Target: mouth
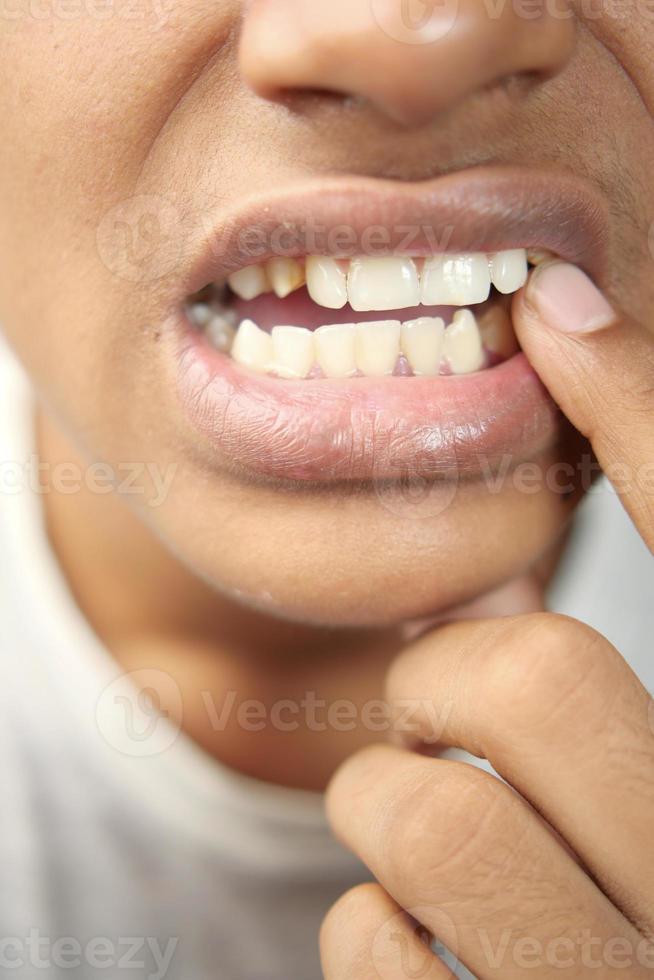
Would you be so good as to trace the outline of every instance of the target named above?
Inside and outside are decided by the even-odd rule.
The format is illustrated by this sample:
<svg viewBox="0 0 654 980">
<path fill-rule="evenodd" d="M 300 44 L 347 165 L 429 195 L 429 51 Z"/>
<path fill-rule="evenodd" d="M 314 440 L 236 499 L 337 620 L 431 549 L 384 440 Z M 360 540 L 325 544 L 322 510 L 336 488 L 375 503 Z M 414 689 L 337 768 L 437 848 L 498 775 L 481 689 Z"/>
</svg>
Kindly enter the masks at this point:
<svg viewBox="0 0 654 980">
<path fill-rule="evenodd" d="M 494 253 L 447 253 L 425 258 L 418 256 L 359 256 L 341 260 L 328 256 L 311 256 L 303 259 L 279 257 L 238 270 L 222 283 L 212 283 L 187 302 L 189 322 L 205 336 L 210 345 L 252 371 L 282 379 L 343 379 L 355 377 L 413 377 L 458 376 L 488 369 L 515 355 L 519 348 L 510 317 L 510 297 L 526 284 L 528 273 L 528 253 L 524 248 Z M 530 253 L 532 263 L 540 262 L 546 253 Z"/>
<path fill-rule="evenodd" d="M 555 254 L 577 263 L 600 277 L 605 230 L 601 202 L 583 185 L 572 178 L 497 169 L 452 175 L 423 185 L 399 187 L 377 181 L 343 182 L 258 204 L 221 224 L 218 238 L 205 246 L 175 321 L 179 339 L 178 390 L 187 415 L 223 465 L 240 474 L 300 485 L 398 480 L 409 477 L 431 480 L 476 476 L 510 455 L 510 466 L 541 453 L 557 439 L 560 414 L 520 350 L 511 319 L 512 299 L 526 283 L 532 266 Z M 334 247 L 333 231 L 349 228 L 348 245 Z M 312 248 L 308 248 L 307 215 L 312 218 Z M 374 248 L 364 233 L 377 229 Z"/>
</svg>

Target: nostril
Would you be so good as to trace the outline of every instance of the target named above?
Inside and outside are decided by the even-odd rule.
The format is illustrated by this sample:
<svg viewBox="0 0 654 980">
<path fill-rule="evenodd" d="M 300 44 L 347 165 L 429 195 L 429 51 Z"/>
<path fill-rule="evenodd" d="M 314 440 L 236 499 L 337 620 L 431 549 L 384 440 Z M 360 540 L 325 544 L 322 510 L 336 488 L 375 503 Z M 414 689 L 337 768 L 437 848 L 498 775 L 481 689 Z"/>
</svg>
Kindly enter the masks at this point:
<svg viewBox="0 0 654 980">
<path fill-rule="evenodd" d="M 509 102 L 519 102 L 525 98 L 544 81 L 544 76 L 542 72 L 533 70 L 524 70 L 501 76 L 481 88 L 480 92 L 487 95 L 497 95 L 502 96 Z"/>
<path fill-rule="evenodd" d="M 314 87 L 308 87 L 301 89 L 286 86 L 278 89 L 276 93 L 271 93 L 268 98 L 283 105 L 292 112 L 310 114 L 311 110 L 318 107 L 328 109 L 343 109 L 351 103 L 352 97 L 342 92 L 326 88 Z"/>
<path fill-rule="evenodd" d="M 308 0 L 279 0 L 252 4 L 245 12 L 240 51 L 240 68 L 245 81 L 260 97 L 298 108 L 326 103 L 340 107 L 366 103 L 400 126 L 419 128 L 464 101 L 502 83 L 514 91 L 524 91 L 563 69 L 576 43 L 574 23 L 548 15 L 544 0 L 531 0 L 537 7 L 537 20 L 519 17 L 511 3 L 503 5 L 495 17 L 489 15 L 487 5 L 475 0 L 458 0 L 456 26 L 444 36 L 426 43 L 408 43 L 383 30 L 373 16 L 371 0 L 329 0 L 329 4 Z"/>
</svg>

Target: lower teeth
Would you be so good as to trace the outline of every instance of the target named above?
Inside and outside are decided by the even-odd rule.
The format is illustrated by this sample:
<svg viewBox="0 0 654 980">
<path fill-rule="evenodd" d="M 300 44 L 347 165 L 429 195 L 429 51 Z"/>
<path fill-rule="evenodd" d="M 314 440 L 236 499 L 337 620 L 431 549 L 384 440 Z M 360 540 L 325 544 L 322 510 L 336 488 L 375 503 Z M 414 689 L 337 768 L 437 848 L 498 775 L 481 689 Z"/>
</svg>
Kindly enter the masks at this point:
<svg viewBox="0 0 654 980">
<path fill-rule="evenodd" d="M 271 333 L 261 329 L 250 319 L 245 319 L 236 327 L 236 314 L 222 305 L 203 302 L 192 302 L 187 309 L 189 319 L 205 336 L 212 347 L 253 371 L 286 379 L 355 377 L 464 375 L 491 367 L 515 354 L 519 348 L 508 313 L 503 307 L 493 307 L 478 318 L 470 309 L 458 309 L 448 327 L 441 318 L 424 317 L 402 323 L 396 320 L 326 325 L 314 331 L 292 326 L 276 326 Z"/>
</svg>

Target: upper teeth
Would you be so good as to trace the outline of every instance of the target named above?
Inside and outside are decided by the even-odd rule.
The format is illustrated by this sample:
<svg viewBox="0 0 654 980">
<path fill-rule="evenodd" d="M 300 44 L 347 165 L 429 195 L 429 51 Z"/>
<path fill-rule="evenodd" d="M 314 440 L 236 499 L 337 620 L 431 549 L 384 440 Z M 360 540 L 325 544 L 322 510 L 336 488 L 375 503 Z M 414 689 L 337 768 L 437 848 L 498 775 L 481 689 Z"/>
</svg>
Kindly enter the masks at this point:
<svg viewBox="0 0 654 980">
<path fill-rule="evenodd" d="M 305 273 L 303 265 L 294 259 L 281 257 L 268 260 L 266 268 L 266 277 L 276 295 L 280 298 L 284 298 L 292 292 L 303 285 L 305 281 Z"/>
<path fill-rule="evenodd" d="M 396 256 L 382 257 L 358 256 L 348 260 L 339 260 L 326 256 L 310 256 L 305 261 L 276 257 L 263 264 L 249 266 L 231 275 L 228 280 L 231 290 L 244 300 L 251 300 L 264 293 L 273 292 L 282 299 L 306 283 L 309 294 L 318 305 L 332 309 L 342 309 L 348 302 L 353 310 L 362 312 L 401 309 L 425 305 L 445 305 L 466 306 L 486 302 L 492 283 L 499 292 L 506 294 L 515 292 L 525 284 L 528 273 L 527 252 L 523 248 L 490 254 L 480 253 L 455 253 L 438 255 L 425 259 Z"/>
<path fill-rule="evenodd" d="M 347 304 L 348 296 L 347 263 L 338 261 L 330 257 L 312 256 L 307 259 L 305 270 L 307 287 L 310 295 L 314 302 L 329 309 L 341 309 Z"/>
<path fill-rule="evenodd" d="M 416 263 L 412 258 L 389 257 L 379 258 L 360 257 L 351 259 L 348 277 L 348 296 L 350 304 L 355 311 L 362 312 L 410 308 L 418 305 L 421 301 L 420 279 Z M 311 281 L 307 285 L 311 294 Z"/>
<path fill-rule="evenodd" d="M 486 302 L 489 296 L 491 285 L 491 265 L 487 256 L 480 253 L 458 255 L 438 256 L 427 260 L 423 267 L 421 300 L 424 305 L 452 305 L 461 306 Z"/>
</svg>

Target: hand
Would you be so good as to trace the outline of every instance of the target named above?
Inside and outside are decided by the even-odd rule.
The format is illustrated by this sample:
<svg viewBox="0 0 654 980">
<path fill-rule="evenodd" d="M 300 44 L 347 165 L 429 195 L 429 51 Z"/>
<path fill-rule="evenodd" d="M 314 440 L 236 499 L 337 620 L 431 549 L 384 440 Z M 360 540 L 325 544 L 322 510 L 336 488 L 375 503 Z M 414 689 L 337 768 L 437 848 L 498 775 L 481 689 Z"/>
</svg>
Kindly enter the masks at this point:
<svg viewBox="0 0 654 980">
<path fill-rule="evenodd" d="M 654 706 L 651 698 L 615 648 L 591 628 L 563 616 L 536 614 L 451 624 L 435 630 L 405 650 L 389 672 L 389 703 L 418 704 L 416 743 L 367 748 L 347 761 L 334 777 L 328 793 L 328 811 L 335 833 L 368 865 L 378 882 L 349 891 L 330 911 L 320 936 L 325 980 L 439 980 L 453 974 L 425 943 L 433 935 L 479 978 L 654 977 Z M 617 315 L 583 272 L 555 261 L 538 269 L 516 303 L 515 320 L 523 348 L 564 413 L 589 439 L 607 475 L 620 473 L 615 486 L 650 550 L 654 545 L 654 339 L 646 329 Z M 502 779 L 462 762 L 426 757 L 423 745 L 438 742 L 488 760 Z"/>
</svg>

